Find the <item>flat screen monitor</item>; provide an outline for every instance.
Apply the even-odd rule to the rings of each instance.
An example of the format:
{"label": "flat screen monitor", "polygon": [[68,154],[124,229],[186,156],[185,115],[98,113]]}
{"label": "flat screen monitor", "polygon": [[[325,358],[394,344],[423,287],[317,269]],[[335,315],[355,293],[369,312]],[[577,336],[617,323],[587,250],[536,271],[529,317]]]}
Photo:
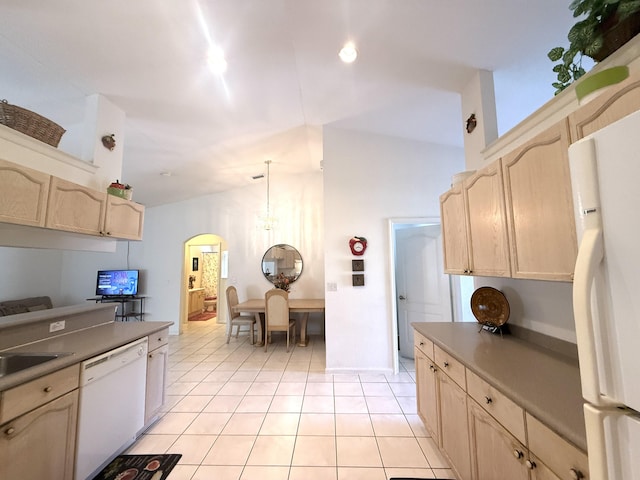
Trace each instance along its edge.
{"label": "flat screen monitor", "polygon": [[96,291],[96,295],[105,297],[110,296],[135,296],[138,290],[139,270],[101,270],[97,272]]}

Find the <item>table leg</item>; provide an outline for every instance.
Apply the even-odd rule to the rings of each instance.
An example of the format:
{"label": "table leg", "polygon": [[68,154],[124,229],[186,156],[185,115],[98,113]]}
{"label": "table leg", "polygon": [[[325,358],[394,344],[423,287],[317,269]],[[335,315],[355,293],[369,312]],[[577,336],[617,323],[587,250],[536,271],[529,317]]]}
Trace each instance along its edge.
{"label": "table leg", "polygon": [[300,340],[298,344],[298,346],[305,347],[308,345],[308,339],[306,329],[307,331],[307,325],[309,316],[309,312],[303,312],[300,324]]}
{"label": "table leg", "polygon": [[257,341],[255,346],[258,347],[264,346],[265,332],[265,319],[264,314],[258,313],[260,312],[255,312],[256,326],[258,329],[258,336],[259,340]]}

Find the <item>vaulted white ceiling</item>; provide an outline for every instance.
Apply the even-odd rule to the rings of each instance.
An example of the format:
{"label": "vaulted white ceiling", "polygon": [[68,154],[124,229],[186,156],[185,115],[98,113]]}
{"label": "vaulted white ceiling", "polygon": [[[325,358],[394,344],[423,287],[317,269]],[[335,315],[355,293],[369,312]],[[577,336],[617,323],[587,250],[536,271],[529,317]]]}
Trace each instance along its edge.
{"label": "vaulted white ceiling", "polygon": [[[462,147],[463,137],[460,93],[478,68],[494,72],[499,128],[503,132],[553,97],[551,62],[545,56],[550,47],[564,44],[572,19],[566,0],[253,0],[1,0],[0,5],[0,97],[49,117],[69,130],[83,121],[85,96],[102,94],[126,113],[123,180],[135,186],[136,200],[151,206],[247,185],[253,175],[264,173],[266,159],[272,159],[271,175],[319,171],[322,158],[322,126],[328,125]],[[209,42],[221,45],[229,66],[222,78],[210,73],[205,60]],[[348,39],[356,43],[360,57],[350,66],[341,62],[336,53]]]}

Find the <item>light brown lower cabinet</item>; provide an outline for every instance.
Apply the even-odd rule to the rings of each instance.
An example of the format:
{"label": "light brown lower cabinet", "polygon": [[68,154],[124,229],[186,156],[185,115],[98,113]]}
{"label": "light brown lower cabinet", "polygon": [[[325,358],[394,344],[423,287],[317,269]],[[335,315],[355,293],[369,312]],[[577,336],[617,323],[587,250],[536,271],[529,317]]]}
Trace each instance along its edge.
{"label": "light brown lower cabinet", "polygon": [[420,349],[416,348],[414,353],[417,381],[417,407],[418,413],[437,444],[439,443],[439,422],[437,404],[437,386],[436,369],[432,360],[423,353]]}
{"label": "light brown lower cabinet", "polygon": [[464,389],[449,376],[445,373],[444,368],[451,368],[451,374],[456,377],[461,384],[465,386],[465,374],[464,367],[453,359],[449,357],[429,340],[415,331],[414,338],[414,352],[417,382],[417,410],[427,429],[457,475],[460,480],[470,480],[470,458],[467,413],[467,395]]}
{"label": "light brown lower cabinet", "polygon": [[527,455],[526,448],[479,405],[474,401],[470,399],[468,413],[470,436],[472,479],[477,480],[529,480],[529,470],[526,465]]}
{"label": "light brown lower cabinet", "polygon": [[[527,464],[530,470],[531,480],[564,480],[558,476],[553,473],[547,466],[534,455],[530,453]],[[568,471],[567,476],[563,478],[574,480],[577,478],[573,476],[572,472]],[[582,477],[576,477],[579,479]]]}
{"label": "light brown lower cabinet", "polygon": [[469,429],[467,419],[467,393],[449,377],[440,370],[438,374],[438,382],[440,413],[441,450],[448,459],[459,478],[463,480],[471,478],[470,467]]}
{"label": "light brown lower cabinet", "polygon": [[78,390],[75,390],[0,426],[0,479],[26,479],[73,480],[78,401]]}
{"label": "light brown lower cabinet", "polygon": [[587,455],[564,439],[526,411],[522,407],[433,341],[414,330],[414,348],[416,372],[417,406],[418,414],[431,434],[459,480],[590,480]]}
{"label": "light brown lower cabinet", "polygon": [[189,293],[188,310],[188,316],[190,316],[202,313],[204,309],[204,299],[205,295],[204,293],[204,289],[196,289],[188,292]]}
{"label": "light brown lower cabinet", "polygon": [[528,445],[532,457],[531,462],[532,480],[554,480],[558,478],[564,480],[590,480],[587,455],[570,444],[533,416],[527,413],[526,418]]}
{"label": "light brown lower cabinet", "polygon": [[152,424],[156,419],[161,409],[165,402],[166,388],[166,375],[168,362],[169,348],[166,343],[148,352],[147,357],[147,372],[146,385],[145,408],[145,428]]}

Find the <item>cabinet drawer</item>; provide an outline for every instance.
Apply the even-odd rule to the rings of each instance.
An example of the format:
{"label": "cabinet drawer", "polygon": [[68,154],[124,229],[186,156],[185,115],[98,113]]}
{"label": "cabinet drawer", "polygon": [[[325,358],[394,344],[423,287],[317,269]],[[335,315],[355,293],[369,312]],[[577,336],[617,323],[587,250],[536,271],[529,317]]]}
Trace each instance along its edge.
{"label": "cabinet drawer", "polygon": [[529,447],[530,451],[552,470],[559,478],[568,480],[576,477],[574,472],[579,472],[584,476],[579,478],[589,479],[588,468],[588,460],[587,455],[563,439],[539,421],[527,413],[526,419]]}
{"label": "cabinet drawer", "polygon": [[432,341],[428,339],[418,332],[414,330],[414,347],[419,349],[430,359],[434,358],[433,350],[434,346]]}
{"label": "cabinet drawer", "polygon": [[169,332],[169,328],[167,328],[148,336],[148,350],[151,351],[159,347],[166,345],[168,342]]}
{"label": "cabinet drawer", "polygon": [[435,361],[438,366],[445,373],[460,386],[466,391],[465,370],[464,365],[451,356],[451,355],[436,345],[434,345],[434,349]]}
{"label": "cabinet drawer", "polygon": [[77,364],[66,368],[15,387],[1,393],[0,416],[0,424],[7,422],[60,396],[79,387],[79,382],[80,365]]}
{"label": "cabinet drawer", "polygon": [[470,370],[467,373],[467,391],[470,396],[522,443],[526,444],[524,417],[524,410],[500,392]]}

